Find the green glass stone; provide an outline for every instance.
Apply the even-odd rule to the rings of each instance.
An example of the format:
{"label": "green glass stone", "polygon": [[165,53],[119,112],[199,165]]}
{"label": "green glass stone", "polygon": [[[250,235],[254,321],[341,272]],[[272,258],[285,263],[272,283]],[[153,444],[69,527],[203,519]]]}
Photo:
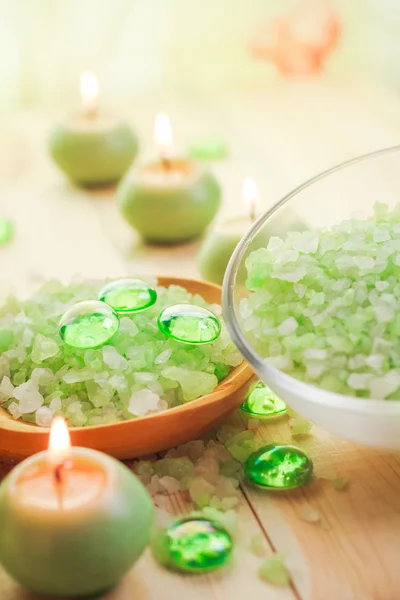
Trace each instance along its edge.
{"label": "green glass stone", "polygon": [[108,304],[118,313],[131,313],[145,310],[154,304],[157,299],[157,291],[147,283],[139,279],[122,279],[110,283],[103,287],[99,294],[99,300]]}
{"label": "green glass stone", "polygon": [[95,348],[103,345],[109,341],[119,329],[119,317],[112,307],[100,301],[84,301],[76,304],[69,309],[62,317],[60,321],[60,336],[67,345],[77,348]]}
{"label": "green glass stone", "polygon": [[264,419],[273,418],[284,415],[286,412],[286,403],[278,397],[272,390],[261,381],[258,381],[252,388],[246,399],[240,407],[241,410],[246,413],[259,419]]}
{"label": "green glass stone", "polygon": [[193,141],[189,146],[188,151],[188,155],[192,158],[200,160],[218,160],[226,157],[228,153],[228,149],[226,144],[223,140],[210,138],[206,138]]}
{"label": "green glass stone", "polygon": [[244,464],[244,471],[248,480],[259,487],[277,490],[282,490],[296,488],[306,483],[312,478],[313,466],[311,459],[300,449],[291,445],[271,444],[261,448],[257,451],[251,454]]}
{"label": "green glass stone", "polygon": [[209,343],[217,339],[221,332],[221,324],[218,318],[209,310],[199,306],[188,304],[179,304],[163,309],[158,318],[158,326],[161,332],[171,338],[184,343],[193,344],[204,344]]}
{"label": "green glass stone", "polygon": [[4,218],[0,218],[0,245],[6,244],[7,243],[12,239],[14,231],[14,227],[12,221],[8,219]]}
{"label": "green glass stone", "polygon": [[210,571],[223,565],[231,555],[233,544],[230,534],[218,523],[200,517],[198,518],[188,518],[180,520],[175,523],[166,530],[166,540],[169,562],[172,567],[182,571],[197,573]]}

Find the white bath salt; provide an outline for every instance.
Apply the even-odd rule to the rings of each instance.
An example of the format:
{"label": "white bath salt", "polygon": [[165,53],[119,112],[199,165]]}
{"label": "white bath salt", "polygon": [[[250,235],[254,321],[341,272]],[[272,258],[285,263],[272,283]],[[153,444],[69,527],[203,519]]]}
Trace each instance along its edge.
{"label": "white bath salt", "polygon": [[36,418],[36,424],[43,427],[50,427],[53,417],[53,413],[51,409],[49,407],[45,406],[41,406],[36,412],[35,414]]}
{"label": "white bath salt", "polygon": [[162,364],[168,361],[168,360],[172,354],[172,350],[170,349],[166,349],[158,355],[156,356],[155,360],[155,364]]}
{"label": "white bath salt", "polygon": [[304,355],[305,358],[315,360],[324,360],[326,359],[328,355],[328,350],[324,349],[309,348],[305,350]]}
{"label": "white bath salt", "polygon": [[1,382],[0,387],[0,404],[1,404],[7,401],[14,396],[14,386],[8,376],[4,376]]}
{"label": "white bath salt", "polygon": [[32,380],[28,380],[26,383],[22,384],[14,389],[13,396],[15,399],[19,400],[19,411],[23,414],[32,413],[39,409],[42,405],[44,401],[44,397],[40,394],[36,385]]}
{"label": "white bath salt", "polygon": [[297,329],[298,325],[297,321],[292,317],[287,318],[280,326],[279,324],[278,331],[279,335],[287,335],[294,332]]}
{"label": "white bath salt", "polygon": [[117,370],[124,370],[128,363],[127,359],[118,353],[118,351],[112,346],[104,346],[102,350],[104,363],[112,369]]}
{"label": "white bath salt", "polygon": [[357,390],[365,390],[369,388],[369,385],[374,376],[370,373],[352,373],[348,378],[347,383],[352,389]]}
{"label": "white bath salt", "polygon": [[144,416],[150,412],[157,410],[158,405],[160,400],[159,396],[153,392],[147,389],[143,389],[132,394],[128,403],[128,411],[133,415],[139,417]]}
{"label": "white bath salt", "polygon": [[268,243],[267,250],[270,252],[275,252],[280,249],[283,245],[283,240],[280,238],[275,236],[271,236]]}
{"label": "white bath salt", "polygon": [[16,402],[12,402],[8,407],[8,410],[14,419],[19,419],[22,415],[24,413],[21,413],[19,406]]}

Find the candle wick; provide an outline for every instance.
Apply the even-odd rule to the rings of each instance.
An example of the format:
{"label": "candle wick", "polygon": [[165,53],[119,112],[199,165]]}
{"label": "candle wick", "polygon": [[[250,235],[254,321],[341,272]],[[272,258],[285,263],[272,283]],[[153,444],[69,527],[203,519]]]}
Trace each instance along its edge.
{"label": "candle wick", "polygon": [[63,461],[55,466],[53,471],[55,487],[58,500],[59,507],[62,508],[62,491],[64,480],[65,459]]}

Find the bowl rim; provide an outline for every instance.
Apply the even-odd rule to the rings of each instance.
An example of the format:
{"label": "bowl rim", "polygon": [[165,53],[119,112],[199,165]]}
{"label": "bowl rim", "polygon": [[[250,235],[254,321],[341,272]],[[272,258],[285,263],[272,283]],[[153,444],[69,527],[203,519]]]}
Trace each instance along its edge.
{"label": "bowl rim", "polygon": [[247,248],[255,236],[270,217],[285,204],[304,190],[335,173],[361,163],[400,151],[400,145],[395,145],[361,155],[338,164],[323,171],[304,182],[285,195],[267,211],[259,217],[243,237],[233,252],[225,272],[222,288],[222,307],[228,332],[239,351],[260,377],[263,372],[267,372],[271,379],[278,381],[281,386],[302,396],[309,403],[331,407],[335,406],[339,409],[354,413],[382,413],[387,416],[400,414],[400,401],[392,401],[383,399],[359,398],[328,391],[310,383],[304,382],[285,373],[268,363],[268,359],[262,358],[249,344],[243,334],[235,312],[234,293],[237,268]]}

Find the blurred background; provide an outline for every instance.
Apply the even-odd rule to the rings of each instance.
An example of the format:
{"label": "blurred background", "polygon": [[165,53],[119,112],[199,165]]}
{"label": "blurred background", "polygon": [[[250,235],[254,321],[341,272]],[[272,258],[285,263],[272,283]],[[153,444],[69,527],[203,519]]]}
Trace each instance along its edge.
{"label": "blurred background", "polygon": [[294,24],[312,37],[319,36],[320,18],[317,13],[331,10],[339,22],[340,31],[334,50],[324,59],[324,71],[329,74],[367,77],[400,88],[400,68],[397,58],[400,52],[400,3],[395,0],[283,0],[109,0],[0,0],[0,107],[4,109],[19,107],[45,107],[72,102],[77,94],[77,83],[82,70],[90,68],[97,73],[106,96],[109,101],[134,101],[136,94],[144,90],[187,89],[202,89],[268,85],[277,77],[277,71],[272,61],[255,56],[254,45],[270,44],[273,34],[267,28],[280,16],[287,14],[297,5],[301,5],[302,23]]}
{"label": "blurred background", "polygon": [[156,155],[153,132],[155,114],[164,110],[171,118],[176,155],[184,156],[191,144],[204,138],[225,145],[228,156],[204,166],[213,170],[223,190],[223,202],[216,221],[243,213],[241,190],[243,179],[251,175],[260,189],[259,212],[263,212],[302,182],[336,163],[400,142],[400,0],[134,0],[0,0],[0,217],[12,219],[16,230],[12,243],[0,247],[0,288],[27,289],[40,278],[54,277],[122,275],[126,273],[154,273],[198,277],[197,255],[201,239],[184,246],[159,247],[144,245],[134,229],[125,222],[117,208],[115,187],[93,192],[72,185],[50,157],[49,138],[52,129],[82,105],[78,85],[83,71],[91,70],[99,77],[99,112],[110,109],[117,118],[126,118],[140,139],[140,163]]}

